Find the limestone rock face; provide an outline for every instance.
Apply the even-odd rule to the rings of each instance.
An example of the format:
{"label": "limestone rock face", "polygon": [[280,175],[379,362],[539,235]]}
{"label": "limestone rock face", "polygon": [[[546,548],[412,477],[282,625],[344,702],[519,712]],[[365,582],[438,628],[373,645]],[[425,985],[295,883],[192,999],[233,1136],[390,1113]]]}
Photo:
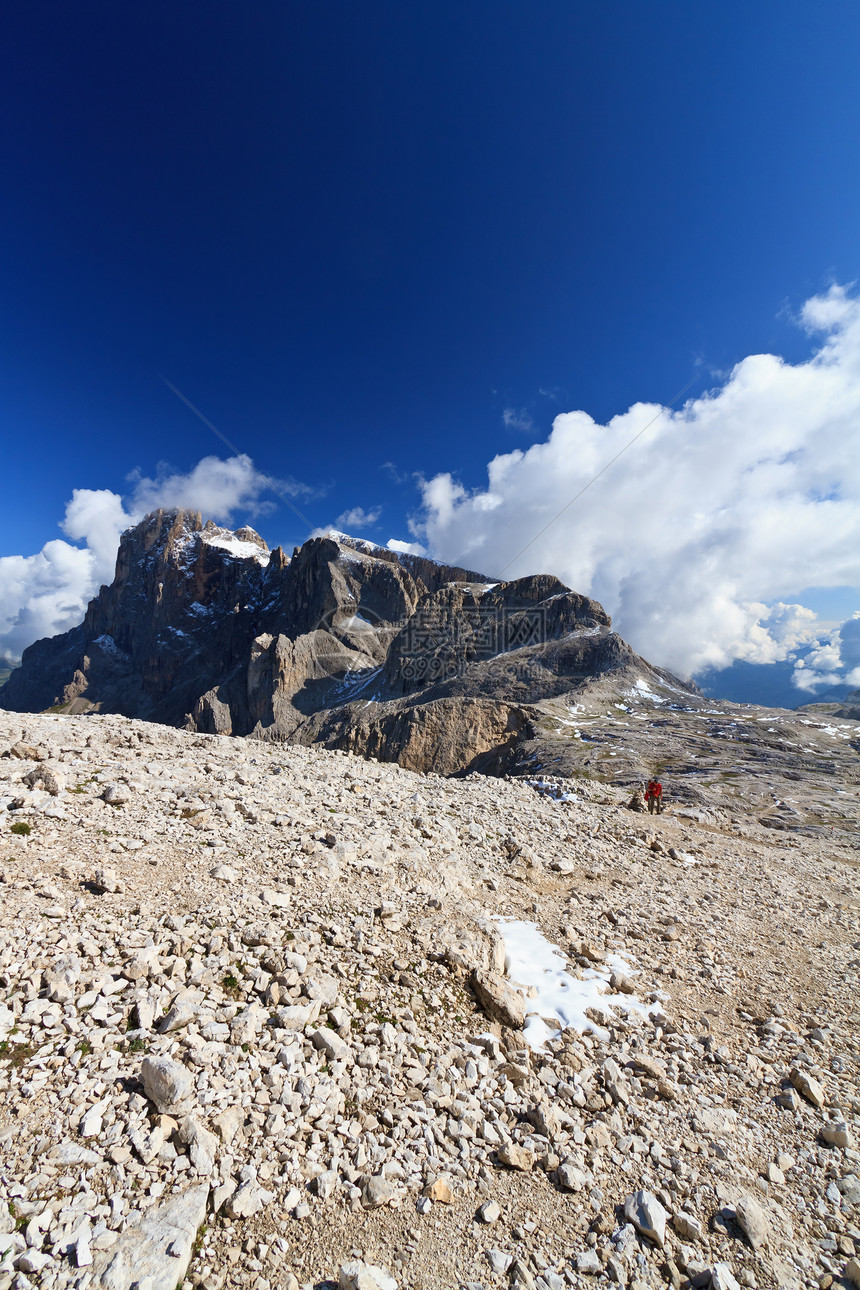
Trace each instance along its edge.
{"label": "limestone rock face", "polygon": [[194,511],[156,511],[121,536],[114,580],[89,605],[83,623],[67,633],[32,644],[0,693],[0,706],[15,711],[111,712],[218,735],[249,735],[270,741],[316,742],[413,769],[449,775],[474,771],[506,773],[522,740],[533,736],[533,704],[580,690],[602,678],[667,677],[648,666],[613,631],[603,607],[546,574],[493,583],[479,573],[393,552],[341,534],[312,538],[288,556],[279,548],[272,552],[252,529],[224,530]]}
{"label": "limestone rock face", "polygon": [[428,682],[444,685],[463,675],[465,668],[488,663],[490,659],[542,646],[549,640],[557,642],[575,632],[609,629],[611,620],[598,603],[570,591],[558,579],[541,575],[500,584],[450,583],[422,599],[413,618],[406,623],[393,642],[384,671],[392,694],[407,693],[423,688]]}
{"label": "limestone rock face", "polygon": [[431,769],[443,776],[473,770],[503,773],[512,758],[519,736],[529,728],[529,714],[524,708],[488,699],[439,699],[407,706],[392,703],[368,707],[358,704],[319,715],[297,731],[296,741],[345,750],[384,761],[396,761],[405,768],[420,771]]}

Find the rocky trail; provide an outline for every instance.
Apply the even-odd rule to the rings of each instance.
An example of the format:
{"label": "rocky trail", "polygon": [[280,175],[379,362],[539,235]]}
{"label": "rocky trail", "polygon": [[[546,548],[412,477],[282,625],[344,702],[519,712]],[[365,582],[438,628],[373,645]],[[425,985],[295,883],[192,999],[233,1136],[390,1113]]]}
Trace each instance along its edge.
{"label": "rocky trail", "polygon": [[[741,793],[731,776],[712,786],[705,805],[670,790],[667,813],[651,818],[629,809],[630,787],[594,778],[446,779],[323,749],[217,737],[113,716],[0,715],[0,1286],[159,1290],[344,1286],[363,1290],[585,1286],[860,1287],[860,1029],[860,898],[857,887],[858,762],[850,738],[797,727],[814,750],[791,784],[795,828],[773,828],[775,793],[762,805],[768,767]],[[579,1025],[557,1028],[580,1008]]]}

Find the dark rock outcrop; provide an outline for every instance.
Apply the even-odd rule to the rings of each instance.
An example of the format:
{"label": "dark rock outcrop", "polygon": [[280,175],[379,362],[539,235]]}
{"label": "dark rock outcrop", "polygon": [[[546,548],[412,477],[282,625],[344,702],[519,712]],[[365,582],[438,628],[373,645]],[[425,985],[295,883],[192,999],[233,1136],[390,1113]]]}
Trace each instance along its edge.
{"label": "dark rock outcrop", "polygon": [[252,529],[224,530],[193,511],[156,511],[121,537],[114,581],[91,602],[81,625],[62,635],[34,643],[0,691],[0,706],[17,711],[110,711],[212,733],[321,744],[448,775],[477,769],[499,773],[511,766],[517,745],[532,729],[532,705],[610,678],[659,680],[666,675],[644,663],[616,633],[602,607],[546,574],[497,583],[472,571],[390,551],[340,534],[310,539],[288,557],[280,547],[272,552]]}

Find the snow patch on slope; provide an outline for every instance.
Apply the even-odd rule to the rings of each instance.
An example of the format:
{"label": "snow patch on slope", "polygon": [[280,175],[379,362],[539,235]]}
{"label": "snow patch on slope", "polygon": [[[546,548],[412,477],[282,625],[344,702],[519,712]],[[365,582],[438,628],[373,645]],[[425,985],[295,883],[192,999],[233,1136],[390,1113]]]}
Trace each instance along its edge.
{"label": "snow patch on slope", "polygon": [[268,565],[271,555],[255,543],[248,541],[244,541],[231,534],[225,534],[224,536],[212,537],[207,536],[203,539],[206,544],[226,551],[229,555],[243,559],[255,559],[264,567]]}
{"label": "snow patch on slope", "polygon": [[567,972],[564,953],[544,937],[535,923],[500,916],[496,920],[505,942],[507,973],[513,984],[524,988],[527,998],[527,1016],[524,1035],[529,1046],[537,1050],[542,1049],[547,1039],[558,1037],[561,1030],[572,1028],[580,1032],[593,1032],[603,1040],[608,1040],[609,1032],[586,1016],[589,1010],[595,1010],[610,1018],[614,1008],[646,1015],[659,1005],[646,1005],[634,995],[607,993],[611,971],[618,971],[629,977],[635,976],[635,970],[618,955],[608,955],[606,969],[588,969],[580,979]]}

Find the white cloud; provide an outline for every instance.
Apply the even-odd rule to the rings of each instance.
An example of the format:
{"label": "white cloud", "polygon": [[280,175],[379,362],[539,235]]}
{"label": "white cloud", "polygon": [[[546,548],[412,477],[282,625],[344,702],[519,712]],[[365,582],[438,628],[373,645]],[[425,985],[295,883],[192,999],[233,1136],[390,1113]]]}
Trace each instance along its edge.
{"label": "white cloud", "polygon": [[[723,385],[675,410],[639,403],[602,426],[581,410],[556,416],[549,439],[496,457],[489,463],[487,487],[471,491],[447,473],[422,482],[423,512],[410,528],[436,557],[509,578],[540,570],[554,572],[576,589],[600,599],[613,615],[616,626],[644,656],[686,675],[738,659],[766,663],[790,657],[795,647],[815,641],[815,617],[794,599],[806,587],[860,586],[860,300],[838,285],[805,303],[798,322],[810,333],[824,333],[809,361],[793,364],[768,354],[749,356],[735,367]],[[648,431],[589,488],[589,482],[651,421]],[[837,674],[833,656],[825,653],[811,669],[822,676]]]}
{"label": "white cloud", "polygon": [[209,456],[202,459],[187,473],[172,472],[168,466],[160,466],[154,478],[146,477],[136,470],[127,478],[134,486],[130,507],[138,518],[157,508],[184,508],[200,510],[205,516],[225,523],[239,509],[250,517],[271,513],[276,504],[271,498],[263,499],[262,495],[269,487],[290,497],[315,495],[315,490],[294,480],[269,479],[256,471],[251,458],[243,454],[227,459]]}
{"label": "white cloud", "polygon": [[533,430],[534,425],[533,419],[527,409],[517,409],[512,407],[508,407],[503,410],[502,418],[504,424],[507,428],[529,433]]}
{"label": "white cloud", "polygon": [[839,684],[860,686],[860,611],[845,622],[796,663],[792,678],[795,685],[811,693]]}
{"label": "white cloud", "polygon": [[132,523],[137,510],[134,506],[127,512],[119,495],[109,490],[74,489],[71,501],[67,503],[64,520],[59,526],[72,541],[86,543],[95,566],[107,577],[115,561],[119,534]]}
{"label": "white cloud", "polygon": [[[67,630],[81,621],[87,604],[102,584],[112,580],[120,533],[153,509],[179,507],[200,510],[205,516],[227,523],[237,510],[247,517],[262,513],[270,503],[260,500],[268,484],[255,470],[250,458],[243,455],[224,460],[212,456],[202,459],[187,475],[162,468],[153,479],[136,472],[129,478],[134,487],[127,499],[110,490],[75,489],[59,527],[73,541],[50,540],[37,555],[0,557],[0,655],[16,661],[25,647],[36,639]],[[280,491],[304,491],[293,481],[276,481]]]}
{"label": "white cloud", "polygon": [[392,538],[387,541],[386,545],[388,549],[398,554],[409,554],[423,556],[427,554],[426,549],[417,543],[411,543]]}
{"label": "white cloud", "polygon": [[349,533],[353,530],[371,528],[376,525],[380,517],[382,508],[378,505],[366,510],[358,505],[345,511],[338,516],[333,527],[340,531]]}
{"label": "white cloud", "polygon": [[860,666],[860,610],[840,627],[840,649],[842,665],[853,670]]}
{"label": "white cloud", "polygon": [[95,588],[92,551],[81,549],[61,540],[52,540],[45,545],[39,554],[27,557],[11,556],[0,558],[0,658],[17,659],[24,647],[36,639],[68,628],[81,620],[84,609]]}

